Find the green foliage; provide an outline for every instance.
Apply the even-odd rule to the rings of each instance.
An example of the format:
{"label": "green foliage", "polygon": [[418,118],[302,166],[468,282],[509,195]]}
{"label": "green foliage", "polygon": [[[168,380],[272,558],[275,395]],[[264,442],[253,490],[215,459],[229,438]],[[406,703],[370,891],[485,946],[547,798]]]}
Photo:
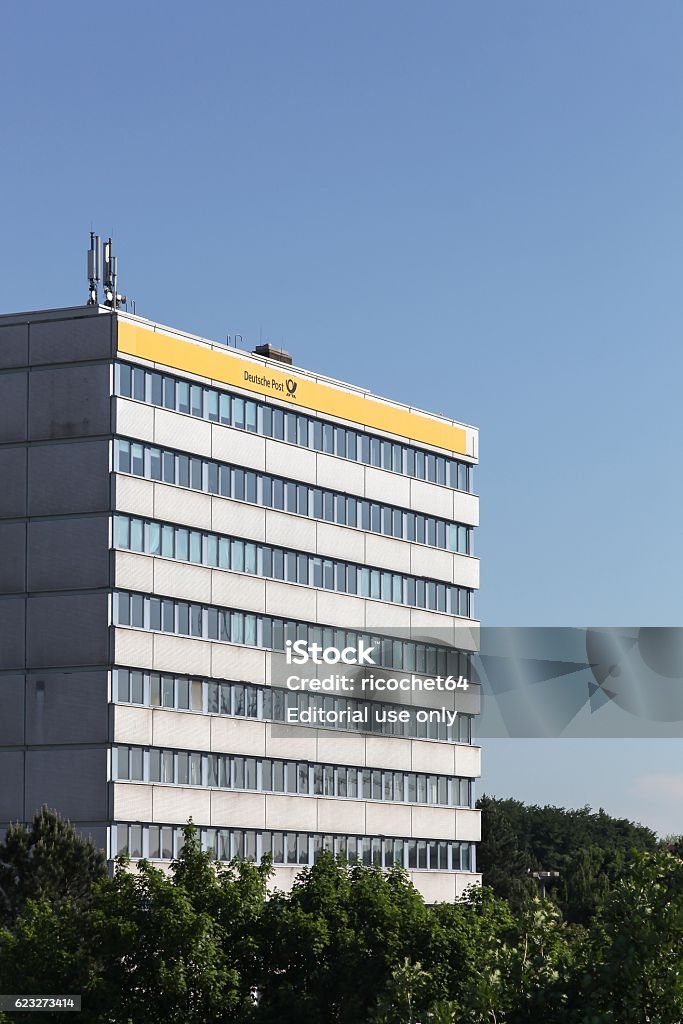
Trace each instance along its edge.
{"label": "green foliage", "polygon": [[665,851],[651,855],[640,855],[635,864],[613,888],[580,948],[577,968],[569,994],[576,1024],[642,1024],[649,1021],[661,1024],[678,1024],[683,1018],[683,861]]}
{"label": "green foliage", "polygon": [[567,921],[587,925],[590,921],[637,851],[654,851],[657,847],[656,835],[649,829],[622,819],[614,819],[603,811],[593,812],[589,807],[573,810],[551,807],[528,806],[517,800],[501,800],[484,796],[476,803],[482,812],[482,841],[478,849],[478,866],[483,874],[484,883],[492,888],[496,894],[508,900],[515,910],[521,910],[530,896],[536,895],[538,888],[533,876],[534,871],[555,870],[560,872],[559,879],[547,890]]}
{"label": "green foliage", "polygon": [[[428,907],[403,871],[349,865],[326,854],[299,874],[290,892],[267,892],[271,865],[239,862],[219,866],[201,849],[192,823],[186,827],[184,848],[168,872],[119,860],[112,877],[92,868],[99,859],[74,853],[68,832],[58,829],[61,840],[39,848],[39,885],[19,855],[22,899],[9,889],[15,912],[0,933],[0,991],[69,992],[83,995],[82,1024],[289,1024],[648,1024],[679,1024],[683,1017],[683,860],[664,849],[604,860],[601,846],[587,844],[564,868],[574,873],[569,889],[584,908],[594,883],[620,862],[620,875],[600,892],[587,927],[566,922],[555,903],[528,893],[515,908],[488,888],[472,887],[456,902]],[[560,841],[561,829],[550,821],[544,833],[547,851]],[[58,1021],[62,1014],[21,1014],[22,1021]],[[81,867],[79,877],[68,876],[60,857]],[[23,850],[20,836],[10,848]]]}
{"label": "green foliage", "polygon": [[294,1013],[301,1023],[325,1020],[353,1023],[367,1018],[391,972],[406,959],[416,960],[427,943],[430,921],[427,907],[403,871],[348,866],[325,853],[316,864],[301,871],[290,894],[275,893],[265,906],[263,918],[259,1021],[282,1021],[282,1013]]}
{"label": "green foliage", "polygon": [[0,844],[0,923],[10,924],[14,921],[28,900],[63,900],[77,903],[90,899],[93,883],[106,876],[106,864],[104,856],[90,841],[82,836],[56,812],[43,807],[34,817],[30,827],[10,825],[4,842]]}
{"label": "green foliage", "polygon": [[683,859],[683,835],[667,835],[661,842],[661,848]]}

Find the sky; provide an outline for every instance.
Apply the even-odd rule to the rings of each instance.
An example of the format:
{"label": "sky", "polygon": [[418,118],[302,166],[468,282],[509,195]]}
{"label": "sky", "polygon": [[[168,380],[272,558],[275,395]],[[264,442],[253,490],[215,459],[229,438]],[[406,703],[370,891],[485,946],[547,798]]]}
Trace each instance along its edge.
{"label": "sky", "polygon": [[[0,113],[3,125],[0,170],[0,311],[78,304],[86,300],[85,253],[91,228],[114,237],[121,285],[142,315],[213,339],[240,332],[248,349],[261,340],[288,347],[296,363],[480,427],[481,523],[476,545],[483,564],[477,613],[485,625],[677,625],[681,602],[683,472],[680,468],[683,274],[683,7],[679,2],[495,0],[273,2],[117,3],[114,7],[5,0],[0,48]],[[590,805],[646,823],[663,833],[683,832],[683,740],[484,740],[482,792],[568,806]]]}

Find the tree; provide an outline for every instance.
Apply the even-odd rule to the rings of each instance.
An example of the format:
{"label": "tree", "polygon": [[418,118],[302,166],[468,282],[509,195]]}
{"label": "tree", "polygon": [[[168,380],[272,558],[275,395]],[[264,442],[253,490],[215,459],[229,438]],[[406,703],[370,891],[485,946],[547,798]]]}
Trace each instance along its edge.
{"label": "tree", "polygon": [[477,849],[477,867],[482,873],[485,885],[493,889],[497,896],[504,898],[514,907],[519,908],[536,892],[536,885],[531,875],[532,868],[536,868],[536,861],[526,847],[526,836],[511,812],[510,801],[500,801],[484,796],[476,804],[482,810],[481,824],[481,841]]}
{"label": "tree", "polygon": [[370,1020],[370,1024],[417,1024],[426,1016],[434,1020],[434,1013],[438,1011],[442,1019],[451,1020],[449,1007],[447,1017],[443,1017],[447,1005],[442,1001],[438,1010],[425,1010],[424,1005],[429,1002],[429,993],[433,986],[433,979],[420,963],[412,963],[407,957],[403,962],[392,969],[382,992],[379,997],[377,1010]]}
{"label": "tree", "polygon": [[668,835],[661,840],[661,847],[665,850],[683,859],[683,835]]}
{"label": "tree", "polygon": [[532,872],[540,870],[557,870],[560,877],[547,888],[547,893],[556,903],[566,920],[587,925],[614,884],[618,881],[636,851],[655,851],[658,839],[651,830],[623,819],[614,819],[601,810],[594,812],[588,807],[570,810],[549,806],[527,806],[516,800],[501,800],[485,796],[476,803],[482,811],[482,839],[477,856],[485,885],[491,886],[496,894],[508,900],[515,910],[522,911],[527,900],[538,893]]}
{"label": "tree", "polygon": [[0,844],[0,922],[11,925],[28,900],[67,901],[74,904],[90,901],[94,883],[106,876],[106,861],[103,853],[95,847],[91,840],[80,835],[69,821],[64,820],[57,812],[44,807],[34,815],[31,825],[27,828],[20,824],[11,825],[4,842]]}
{"label": "tree", "polygon": [[229,1024],[249,1019],[253,1009],[250,978],[245,979],[240,969],[246,958],[238,940],[246,921],[253,932],[254,920],[263,901],[268,870],[248,864],[220,868],[213,862],[211,853],[201,851],[195,826],[186,825],[184,846],[169,875],[142,860],[132,872],[124,860],[119,861],[113,879],[102,887],[91,916],[92,943],[101,964],[101,980],[92,990],[91,1005],[116,1024],[125,1024],[129,1019],[138,1024]]}
{"label": "tree", "polygon": [[659,1024],[678,1024],[683,1018],[683,861],[663,850],[655,854],[640,855],[635,864],[613,888],[606,899],[604,907],[593,924],[581,949],[579,968],[569,991],[569,1000],[574,1012],[571,1019],[579,1024],[642,1024],[649,1021]]}
{"label": "tree", "polygon": [[[122,857],[117,863],[114,877],[95,880],[88,901],[28,899],[10,929],[0,929],[0,977],[4,991],[29,992],[75,992],[83,995],[83,1024],[163,1024],[196,1024],[250,1021],[255,1010],[252,997],[254,948],[269,868],[243,863],[217,867],[209,854],[201,851],[194,826],[186,826],[184,848],[168,874],[143,861],[134,868]],[[40,1020],[47,1024],[51,1015],[40,1013]]]}
{"label": "tree", "polygon": [[[71,903],[67,898],[54,902],[42,896],[39,900],[28,899],[14,921],[12,930],[0,927],[0,990],[6,993],[27,994],[43,994],[54,993],[83,994],[86,1011],[80,1016],[85,1023],[96,1019],[87,1012],[88,995],[98,981],[99,963],[91,947],[87,927],[87,912],[83,903]],[[63,1013],[39,1012],[34,1014],[22,1012],[16,1019],[28,1021],[34,1019],[46,1023],[63,1020]],[[0,1021],[9,1020],[0,1014]]]}
{"label": "tree", "polygon": [[275,893],[265,906],[262,923],[259,1021],[268,1022],[295,1018],[303,1024],[331,1021],[354,1023],[368,1019],[393,970],[407,960],[417,964],[428,945],[430,915],[422,899],[401,869],[385,872],[378,868],[348,865],[326,853],[312,866],[304,869],[297,878],[290,893]]}

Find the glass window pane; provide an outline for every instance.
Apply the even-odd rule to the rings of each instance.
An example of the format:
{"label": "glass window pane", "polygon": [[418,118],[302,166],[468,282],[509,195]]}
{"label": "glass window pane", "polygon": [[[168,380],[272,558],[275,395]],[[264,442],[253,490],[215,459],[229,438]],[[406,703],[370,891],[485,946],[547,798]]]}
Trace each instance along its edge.
{"label": "glass window pane", "polygon": [[189,707],[189,680],[181,677],[176,680],[176,706],[180,709],[187,710]]}
{"label": "glass window pane", "polygon": [[175,389],[175,380],[170,377],[164,376],[163,381],[163,404],[166,409],[175,409],[176,405]]}
{"label": "glass window pane", "polygon": [[115,674],[116,676],[116,699],[121,702],[129,702],[130,698],[129,673],[127,669],[118,669]]}

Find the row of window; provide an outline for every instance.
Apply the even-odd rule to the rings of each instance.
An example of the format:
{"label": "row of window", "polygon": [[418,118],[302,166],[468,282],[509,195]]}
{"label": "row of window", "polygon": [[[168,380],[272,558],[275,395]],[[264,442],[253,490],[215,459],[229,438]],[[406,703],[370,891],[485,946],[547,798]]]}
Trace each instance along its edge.
{"label": "row of window", "polygon": [[120,745],[113,748],[112,778],[116,780],[150,782],[178,785],[352,799],[424,804],[451,807],[470,807],[472,795],[471,779],[430,774],[267,758]]}
{"label": "row of window", "polygon": [[[304,865],[314,863],[324,850],[345,857],[349,862],[388,868],[399,866],[410,870],[475,871],[475,848],[473,843],[437,840],[273,831],[266,830],[209,828],[203,827],[198,830],[202,848],[213,853],[218,861],[227,861],[237,858],[259,861],[263,855],[270,855],[274,865]],[[184,844],[183,829],[179,826],[118,823],[112,826],[111,850],[113,856],[125,855],[135,859],[172,859],[179,856]]]}
{"label": "row of window", "polygon": [[117,515],[115,519],[114,544],[117,548],[189,562],[318,588],[460,616],[471,617],[473,592],[469,589],[431,580],[282,548],[127,515]]}
{"label": "row of window", "polygon": [[167,483],[316,519],[464,554],[472,554],[472,528],[465,525],[301,483],[264,473],[123,439],[116,439],[114,453],[114,467],[116,471]]}
{"label": "row of window", "polygon": [[[247,682],[224,681],[166,674],[117,667],[114,671],[113,696],[119,702],[221,715],[287,723],[289,711],[296,712],[297,722],[306,724],[306,717],[310,715],[312,726],[399,736],[406,738],[472,743],[472,715],[459,713],[453,725],[418,715],[419,708],[376,701],[363,701],[334,694],[324,694],[267,687]],[[407,713],[408,721],[387,722],[387,712],[398,708]],[[342,717],[342,712],[362,711],[364,722],[352,721],[350,716]]]}
{"label": "row of window", "polygon": [[303,640],[310,647],[315,643],[341,651],[347,647],[358,648],[361,643],[373,647],[372,665],[433,676],[461,675],[470,680],[469,655],[451,647],[420,643],[412,640],[396,639],[284,619],[274,616],[227,609],[162,597],[118,591],[113,593],[113,625],[158,631],[190,637],[283,651],[286,641]]}
{"label": "row of window", "polygon": [[473,491],[472,467],[467,463],[360,431],[347,428],[309,416],[184,380],[168,375],[123,363],[117,365],[115,391],[120,396],[137,400],[286,442],[467,492]]}

